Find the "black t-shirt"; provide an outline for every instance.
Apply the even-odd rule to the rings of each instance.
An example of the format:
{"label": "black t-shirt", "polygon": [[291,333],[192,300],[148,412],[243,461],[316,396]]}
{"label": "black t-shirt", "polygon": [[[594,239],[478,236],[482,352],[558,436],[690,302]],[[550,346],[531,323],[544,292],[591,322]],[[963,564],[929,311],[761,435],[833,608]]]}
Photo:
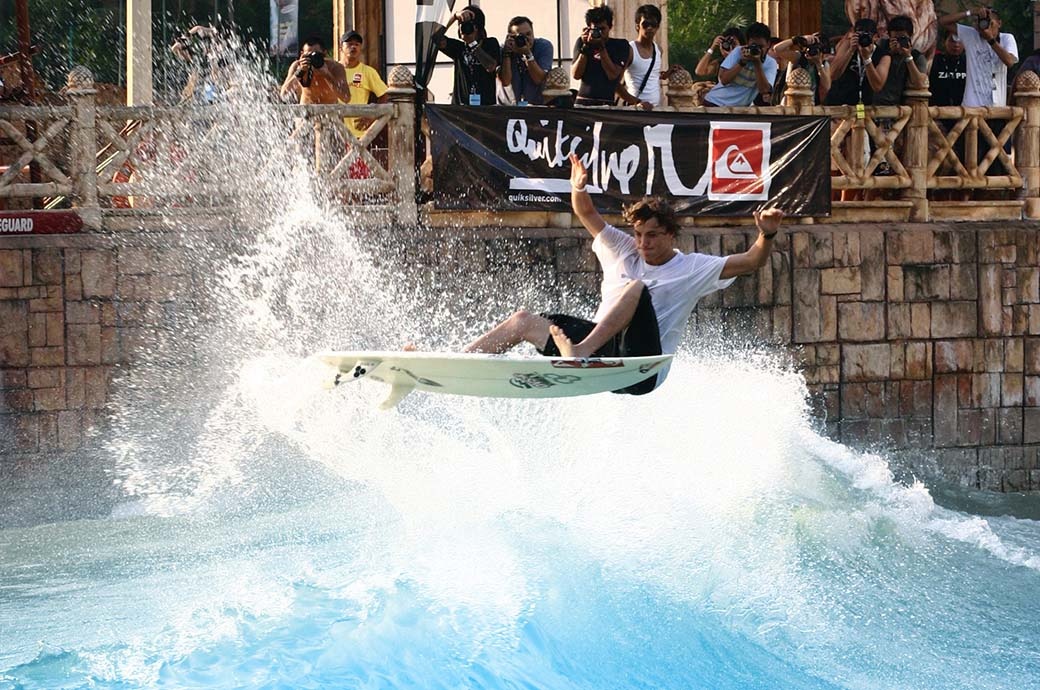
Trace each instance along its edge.
{"label": "black t-shirt", "polygon": [[[855,105],[860,102],[866,105],[872,105],[874,94],[866,74],[866,62],[861,63],[858,51],[851,56],[847,67],[840,77],[832,80],[832,84],[825,101],[825,105]],[[876,48],[871,58],[875,63],[880,54]]]}
{"label": "black t-shirt", "polygon": [[[609,79],[602,67],[600,53],[603,48],[595,48],[588,54],[585,69],[578,92],[578,103],[588,105],[600,105],[613,104],[615,100],[615,92],[627,66],[631,48],[629,42],[623,39],[611,38],[606,41],[605,48],[613,63],[622,69],[617,79]],[[583,47],[583,43],[580,37],[575,44],[573,54],[576,60]]]}
{"label": "black t-shirt", "polygon": [[[495,105],[497,101],[496,92],[497,73],[490,72],[480,63],[475,54],[476,47],[470,49],[460,40],[445,37],[446,45],[440,50],[454,61],[454,90],[452,100],[453,104],[470,105],[470,93],[480,94],[480,105]],[[501,64],[501,51],[498,39],[489,36],[481,42],[479,47],[495,60],[496,64]]]}
{"label": "black t-shirt", "polygon": [[964,53],[955,57],[938,52],[934,57],[929,79],[932,95],[930,99],[930,105],[937,106],[960,106],[963,101],[966,79],[966,57]]}

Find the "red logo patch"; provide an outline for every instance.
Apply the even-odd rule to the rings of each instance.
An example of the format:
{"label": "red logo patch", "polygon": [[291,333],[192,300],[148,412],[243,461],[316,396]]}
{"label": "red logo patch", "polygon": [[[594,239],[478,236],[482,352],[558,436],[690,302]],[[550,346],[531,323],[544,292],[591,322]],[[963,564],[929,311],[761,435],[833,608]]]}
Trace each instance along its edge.
{"label": "red logo patch", "polygon": [[710,200],[733,201],[749,201],[768,200],[771,183],[770,149],[771,145],[771,123],[723,122],[712,121],[710,129],[709,140],[709,157],[711,168],[711,182],[708,195]]}

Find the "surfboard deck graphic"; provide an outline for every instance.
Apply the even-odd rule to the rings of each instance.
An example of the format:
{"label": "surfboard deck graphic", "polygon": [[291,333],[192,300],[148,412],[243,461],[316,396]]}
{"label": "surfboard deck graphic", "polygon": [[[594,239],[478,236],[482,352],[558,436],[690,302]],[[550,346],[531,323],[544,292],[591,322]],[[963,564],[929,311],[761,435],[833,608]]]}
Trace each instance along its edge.
{"label": "surfboard deck graphic", "polygon": [[587,395],[621,389],[649,378],[672,359],[672,355],[614,358],[576,358],[450,353],[375,351],[322,352],[316,357],[333,369],[332,385],[336,385],[365,378],[391,385],[390,396],[379,406],[383,409],[391,408],[413,390],[435,393],[490,397],[521,398],[545,398]]}

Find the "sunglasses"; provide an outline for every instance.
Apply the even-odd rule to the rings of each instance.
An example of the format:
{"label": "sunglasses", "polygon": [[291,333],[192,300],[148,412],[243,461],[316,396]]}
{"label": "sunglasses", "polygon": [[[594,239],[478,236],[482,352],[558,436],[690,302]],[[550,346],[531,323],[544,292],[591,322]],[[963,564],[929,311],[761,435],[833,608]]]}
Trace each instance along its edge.
{"label": "sunglasses", "polygon": [[648,29],[653,28],[659,28],[659,23],[644,20],[641,22],[641,26]]}

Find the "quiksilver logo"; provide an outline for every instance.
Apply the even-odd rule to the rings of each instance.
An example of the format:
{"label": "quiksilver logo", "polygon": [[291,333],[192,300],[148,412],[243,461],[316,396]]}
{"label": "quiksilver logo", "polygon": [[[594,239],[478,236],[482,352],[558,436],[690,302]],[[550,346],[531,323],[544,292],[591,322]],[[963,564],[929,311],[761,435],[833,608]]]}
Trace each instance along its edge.
{"label": "quiksilver logo", "polygon": [[33,218],[17,217],[0,218],[0,233],[29,233],[33,232],[34,222]]}

